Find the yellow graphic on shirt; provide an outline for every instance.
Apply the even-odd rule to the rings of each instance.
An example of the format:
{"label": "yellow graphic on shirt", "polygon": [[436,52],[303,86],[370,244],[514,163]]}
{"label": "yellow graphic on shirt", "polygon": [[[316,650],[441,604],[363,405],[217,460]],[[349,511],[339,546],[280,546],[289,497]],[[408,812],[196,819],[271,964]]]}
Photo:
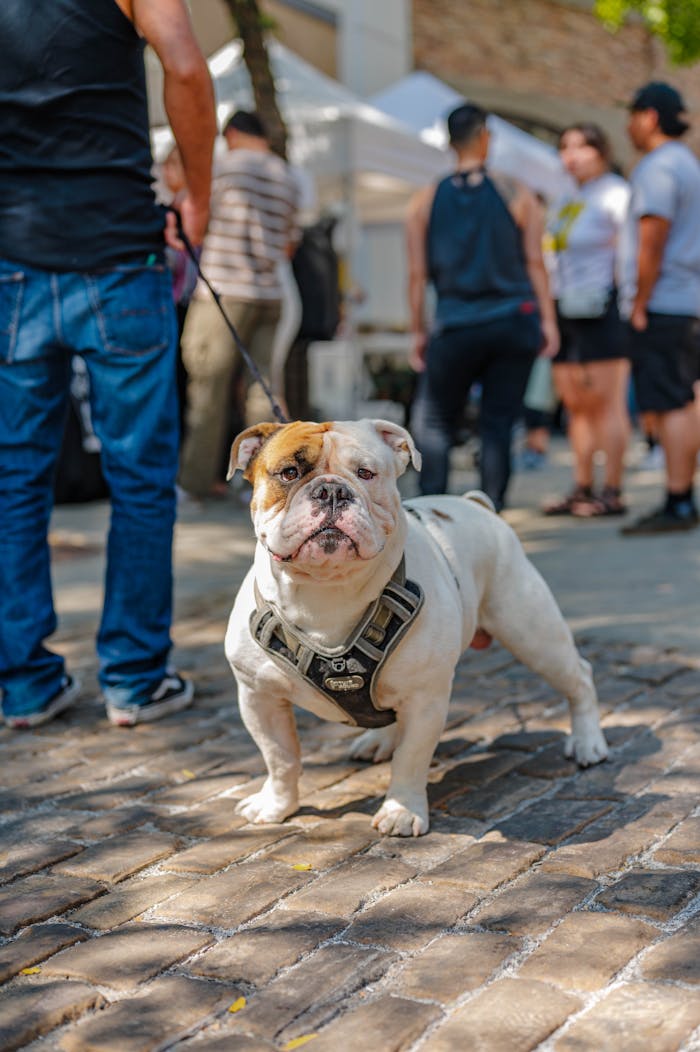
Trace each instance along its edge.
{"label": "yellow graphic on shirt", "polygon": [[560,252],[567,250],[570,232],[575,222],[585,208],[585,203],[581,201],[571,201],[561,207],[554,217],[545,238],[545,251]]}

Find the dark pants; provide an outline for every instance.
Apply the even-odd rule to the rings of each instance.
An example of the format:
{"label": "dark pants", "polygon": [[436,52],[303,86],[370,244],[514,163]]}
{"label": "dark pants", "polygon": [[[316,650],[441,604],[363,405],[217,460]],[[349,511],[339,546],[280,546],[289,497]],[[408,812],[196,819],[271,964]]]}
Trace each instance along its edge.
{"label": "dark pants", "polygon": [[541,344],[539,315],[533,314],[515,316],[439,333],[431,339],[426,356],[426,369],[422,377],[413,417],[413,431],[423,459],[420,481],[421,492],[425,495],[446,492],[448,480],[449,453],[472,384],[479,380],[482,385],[480,420],[481,454],[480,461],[481,487],[500,511],[503,506],[511,469],[511,439],[513,426],[521,410],[523,397],[532,363]]}

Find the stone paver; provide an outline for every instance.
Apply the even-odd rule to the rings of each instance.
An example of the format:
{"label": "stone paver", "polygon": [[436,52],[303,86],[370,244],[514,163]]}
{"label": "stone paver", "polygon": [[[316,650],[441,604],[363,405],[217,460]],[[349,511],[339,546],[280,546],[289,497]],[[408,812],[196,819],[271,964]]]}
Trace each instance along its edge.
{"label": "stone paver", "polygon": [[310,875],[280,863],[258,861],[246,863],[201,881],[191,888],[178,894],[154,911],[157,918],[199,924],[218,929],[234,929],[271,906],[282,896],[310,880]]}
{"label": "stone paver", "polygon": [[539,873],[534,871],[525,875],[519,880],[504,890],[491,901],[475,911],[471,918],[473,922],[490,929],[506,931],[519,935],[536,935],[542,933],[559,918],[577,906],[597,888],[594,881],[562,874]]}
{"label": "stone paver", "polygon": [[178,846],[178,839],[162,834],[136,831],[126,833],[122,836],[110,838],[102,843],[86,849],[80,855],[60,864],[56,869],[57,873],[75,877],[85,877],[110,883],[116,883],[158,861],[172,854]]}
{"label": "stone paver", "polygon": [[17,877],[37,872],[52,864],[83,852],[83,845],[67,840],[57,840],[44,843],[30,842],[12,847],[0,857],[0,884],[4,883]]}
{"label": "stone paver", "polygon": [[678,827],[655,853],[654,858],[659,862],[671,865],[680,865],[687,864],[695,866],[700,863],[700,816],[683,821]]}
{"label": "stone paver", "polygon": [[645,978],[663,981],[673,980],[689,984],[700,985],[700,921],[696,918],[676,933],[658,942],[644,957],[640,967]]}
{"label": "stone paver", "polygon": [[[507,513],[574,618],[581,649],[595,669],[611,753],[609,763],[584,772],[563,757],[567,707],[545,684],[497,646],[468,656],[457,668],[449,720],[430,771],[431,833],[408,840],[380,837],[369,823],[389,778],[389,764],[369,765],[348,759],[350,732],[298,714],[305,768],[300,813],[277,827],[250,826],[235,811],[237,800],[262,785],[262,761],[241,724],[222,645],[231,600],[252,548],[244,513],[225,505],[185,515],[178,532],[178,662],[192,671],[199,694],[192,710],[158,724],[112,729],[96,701],[93,592],[101,574],[98,559],[63,561],[55,569],[63,630],[55,641],[87,686],[75,709],[32,733],[0,732],[0,1047],[35,1052],[277,1052],[299,1039],[311,1050],[350,1048],[403,1052],[527,1052],[698,1052],[700,1048],[700,910],[698,778],[700,767],[700,652],[680,652],[649,637],[651,621],[609,626],[596,621],[591,589],[605,589],[607,577],[593,566],[617,542],[616,523],[560,523]],[[634,564],[643,575],[665,549],[654,539],[630,551],[616,546],[612,568]],[[105,525],[101,509],[64,512],[78,532],[85,520]],[[669,624],[669,601],[652,597],[659,627]],[[627,599],[637,614],[650,599],[646,588]],[[698,539],[673,540],[690,558]],[[585,566],[586,592],[576,585]]]}
{"label": "stone paver", "polygon": [[612,991],[610,995],[579,1017],[555,1043],[556,1052],[580,1052],[584,1049],[620,1048],[627,1052],[676,1052],[685,1040],[700,1024],[700,996],[681,989],[648,983],[630,983]]}
{"label": "stone paver", "polygon": [[285,899],[285,907],[290,910],[316,910],[332,915],[349,917],[369,901],[396,886],[408,882],[417,872],[402,862],[367,856],[361,856],[317,879],[312,884]]}
{"label": "stone paver", "polygon": [[668,919],[681,910],[700,890],[700,873],[674,870],[634,870],[624,874],[616,884],[602,892],[598,897],[597,901],[608,908],[626,913],[648,916],[660,920]]}
{"label": "stone paver", "polygon": [[506,1049],[516,1049],[520,1052],[529,1052],[558,1028],[582,1004],[578,999],[543,983],[518,979],[500,979],[455,1012],[447,1022],[433,1033],[430,1039],[430,1052],[452,1052],[456,1049],[468,1049],[472,1052],[502,1052]]}
{"label": "stone paver", "polygon": [[132,920],[152,907],[193,886],[193,882],[187,878],[170,874],[156,874],[149,877],[138,877],[133,880],[126,881],[103,896],[79,908],[71,916],[72,922],[101,931],[106,931]]}
{"label": "stone paver", "polygon": [[102,995],[91,985],[83,983],[56,982],[37,985],[19,985],[4,994],[0,994],[0,1048],[7,1052],[20,1049],[34,1039],[41,1037],[65,1022],[78,1018],[88,1011],[105,1003]]}
{"label": "stone paver", "polygon": [[363,1048],[368,1052],[399,1052],[410,1047],[439,1016],[439,1008],[392,996],[380,996],[371,1003],[352,1009],[330,1024],[312,1045],[315,1052],[338,1052],[338,1049],[350,1048],[357,1044],[359,1036]]}
{"label": "stone paver", "polygon": [[87,938],[88,934],[73,925],[59,924],[39,924],[25,929],[15,940],[0,947],[0,984],[15,975],[23,969],[34,966],[65,947]]}
{"label": "stone paver", "polygon": [[323,947],[288,971],[273,980],[253,998],[236,1017],[241,1029],[283,1043],[304,1033],[313,1032],[336,1013],[338,1004],[356,991],[378,980],[396,959],[395,955],[380,949],[343,944]]}
{"label": "stone paver", "polygon": [[635,919],[585,911],[578,911],[568,915],[525,961],[518,974],[524,978],[542,980],[572,991],[594,991],[603,988],[629,960],[658,937],[658,929]]}
{"label": "stone paver", "polygon": [[118,990],[129,989],[169,968],[172,964],[185,958],[208,945],[213,939],[208,933],[191,931],[174,925],[142,924],[113,931],[60,952],[42,967],[43,974],[57,978],[80,979]]}
{"label": "stone paver", "polygon": [[25,925],[44,920],[56,914],[60,914],[70,908],[97,897],[104,892],[103,886],[95,881],[79,878],[61,878],[57,875],[41,876],[32,875],[23,880],[19,885],[9,884],[0,890],[0,933],[10,935]]}
{"label": "stone paver", "polygon": [[132,1000],[115,1003],[92,1018],[87,1020],[62,1037],[59,1047],[66,1052],[154,1052],[194,1026],[205,1021],[223,1011],[237,998],[239,991],[233,988],[182,977],[165,977],[152,984],[145,992]]}
{"label": "stone paver", "polygon": [[277,910],[235,935],[221,940],[190,964],[188,970],[194,974],[222,981],[242,982],[258,987],[262,986],[275,976],[280,970],[293,964],[347,926],[346,919],[331,917],[322,913]]}
{"label": "stone paver", "polygon": [[447,1004],[466,992],[478,989],[506,959],[521,949],[523,941],[512,936],[488,932],[469,932],[461,934],[448,934],[430,944],[420,955],[413,957],[391,982],[391,989],[401,996]]}
{"label": "stone paver", "polygon": [[372,944],[380,944],[394,948],[415,950],[431,941],[444,929],[452,926],[472,909],[477,900],[476,896],[467,890],[451,885],[436,884],[432,886],[427,882],[418,882],[390,891],[377,902],[367,907],[353,922],[346,933],[351,940]]}
{"label": "stone paver", "polygon": [[507,839],[500,832],[486,834],[483,839],[429,871],[429,879],[450,882],[479,891],[490,891],[525,871],[545,853],[545,848],[539,845]]}

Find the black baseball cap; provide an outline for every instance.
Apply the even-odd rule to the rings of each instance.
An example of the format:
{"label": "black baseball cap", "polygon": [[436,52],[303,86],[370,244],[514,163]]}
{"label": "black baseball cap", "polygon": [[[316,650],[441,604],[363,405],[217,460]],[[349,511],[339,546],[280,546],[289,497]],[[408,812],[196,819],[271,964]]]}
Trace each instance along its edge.
{"label": "black baseball cap", "polygon": [[638,89],[629,106],[630,110],[637,111],[652,109],[658,113],[660,127],[665,134],[679,134],[688,129],[689,125],[681,116],[686,110],[685,102],[679,92],[670,85],[664,82],[651,82]]}

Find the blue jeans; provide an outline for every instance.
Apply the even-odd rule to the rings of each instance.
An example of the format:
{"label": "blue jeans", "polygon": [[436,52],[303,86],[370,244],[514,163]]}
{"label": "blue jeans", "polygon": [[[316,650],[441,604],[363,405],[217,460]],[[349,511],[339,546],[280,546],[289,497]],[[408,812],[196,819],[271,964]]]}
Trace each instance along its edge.
{"label": "blue jeans", "polygon": [[142,704],[167,672],[172,606],[172,541],[179,434],[175,374],[176,326],[169,275],[163,266],[125,265],[94,273],[50,273],[0,259],[0,684],[5,714],[20,715],[40,711],[60,688],[65,671],[63,659],[44,645],[56,627],[47,536],[52,503],[52,485],[65,419],[72,354],[83,356],[90,376],[93,425],[102,445],[102,462],[112,499],[103,613],[97,639],[100,683],[106,698],[114,705]]}
{"label": "blue jeans", "polygon": [[431,337],[426,354],[426,368],[421,377],[412,418],[412,430],[423,459],[419,487],[423,495],[447,492],[449,456],[471,386],[478,380],[482,385],[479,426],[481,440],[480,487],[493,501],[498,511],[502,509],[511,472],[511,441],[513,426],[522,409],[522,402],[532,364],[542,341],[539,314],[531,313],[502,318],[466,327],[439,332]]}

